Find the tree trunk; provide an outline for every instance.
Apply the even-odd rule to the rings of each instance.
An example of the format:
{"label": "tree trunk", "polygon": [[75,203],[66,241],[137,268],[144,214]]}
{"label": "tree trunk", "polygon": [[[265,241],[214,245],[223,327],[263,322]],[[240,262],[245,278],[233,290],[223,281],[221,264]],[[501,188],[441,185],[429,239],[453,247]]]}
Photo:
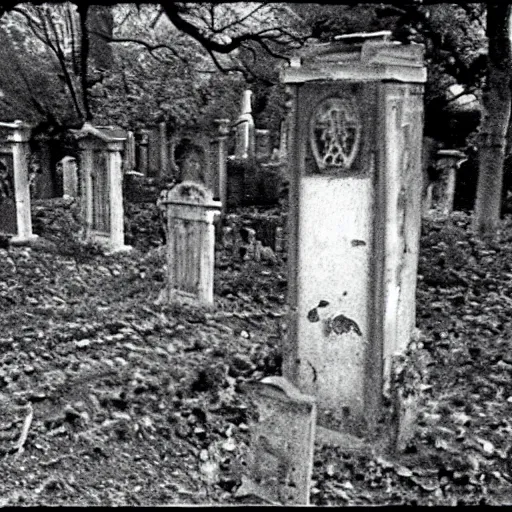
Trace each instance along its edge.
{"label": "tree trunk", "polygon": [[504,4],[493,3],[487,5],[487,34],[489,43],[487,76],[483,97],[483,116],[480,131],[479,173],[473,227],[477,235],[482,238],[491,238],[496,235],[499,223],[500,214],[507,129],[510,121],[511,101],[510,79],[511,75],[510,67],[512,62],[511,53],[510,27],[511,19],[511,6]]}
{"label": "tree trunk", "polygon": [[92,114],[90,110],[88,94],[88,68],[89,46],[89,34],[87,22],[89,7],[86,3],[77,5],[80,18],[81,38],[80,52],[81,60],[81,78],[82,98],[85,114],[85,121],[92,121]]}

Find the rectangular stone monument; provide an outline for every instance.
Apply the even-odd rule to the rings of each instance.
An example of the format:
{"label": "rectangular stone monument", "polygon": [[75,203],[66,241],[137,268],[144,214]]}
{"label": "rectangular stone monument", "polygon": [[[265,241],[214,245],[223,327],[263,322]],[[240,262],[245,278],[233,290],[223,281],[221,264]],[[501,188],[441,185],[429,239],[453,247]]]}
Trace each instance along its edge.
{"label": "rectangular stone monument", "polygon": [[130,249],[124,243],[123,177],[121,162],[121,155],[126,137],[125,132],[119,129],[95,127],[86,122],[81,130],[72,130],[78,140],[80,150],[81,166],[82,213],[85,223],[84,240],[97,242],[103,245],[111,252]]}
{"label": "rectangular stone monument", "polygon": [[58,166],[60,167],[62,175],[62,179],[63,197],[68,198],[73,198],[77,197],[78,193],[78,172],[77,163],[75,158],[70,156],[66,156],[58,162]]}
{"label": "rectangular stone monument", "polygon": [[381,411],[381,400],[389,379],[392,356],[405,350],[410,341],[415,322],[415,293],[421,216],[423,87],[427,75],[423,62],[423,46],[360,37],[356,42],[348,39],[325,45],[313,45],[283,71],[282,80],[288,87],[290,128],[288,153],[290,176],[288,323],[287,339],[284,345],[283,374],[302,391],[317,398],[319,423],[332,429],[360,436],[374,433]]}
{"label": "rectangular stone monument", "polygon": [[308,505],[313,465],[316,413],[315,398],[302,393],[283,377],[266,377],[260,382],[246,385],[246,389],[250,392],[256,404],[260,419],[251,430],[251,459],[249,465],[249,475],[242,478],[242,486],[237,490],[236,496],[256,496],[270,503],[280,505]]}
{"label": "rectangular stone monument", "polygon": [[215,232],[214,223],[216,215],[220,213],[221,203],[212,199],[212,192],[198,182],[184,181],[167,192],[167,196],[161,201],[161,206],[166,209],[167,223],[167,284],[165,301],[170,302],[187,302],[209,306],[214,305],[213,284]]}
{"label": "rectangular stone monument", "polygon": [[12,123],[0,123],[0,185],[1,189],[0,200],[0,231],[11,236],[11,243],[26,243],[38,238],[32,232],[30,185],[28,164],[29,158],[29,144],[32,127],[18,120]]}

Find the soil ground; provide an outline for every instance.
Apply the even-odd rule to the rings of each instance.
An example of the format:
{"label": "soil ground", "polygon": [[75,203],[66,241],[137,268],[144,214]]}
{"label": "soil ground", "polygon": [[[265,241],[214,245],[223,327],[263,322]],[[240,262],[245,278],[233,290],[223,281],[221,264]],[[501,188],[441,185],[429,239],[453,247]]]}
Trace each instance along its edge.
{"label": "soil ground", "polygon": [[[13,247],[0,253],[0,506],[63,505],[91,506],[200,504],[223,505],[258,503],[258,499],[235,498],[249,454],[249,431],[254,407],[240,388],[241,383],[280,373],[279,342],[285,321],[286,263],[238,262],[224,250],[217,251],[215,277],[216,310],[210,311],[190,307],[157,305],[157,298],[164,283],[163,258],[153,204],[131,205],[127,211],[134,251],[107,257],[74,241],[76,206],[64,201],[38,201],[33,207],[34,225],[42,240],[31,247]],[[327,446],[316,445],[311,502],[315,505],[411,505],[502,504],[511,503],[512,389],[512,221],[505,219],[499,241],[486,245],[471,237],[468,216],[456,213],[447,219],[426,219],[423,224],[417,302],[421,343],[429,358],[418,431],[403,454],[354,453]]]}

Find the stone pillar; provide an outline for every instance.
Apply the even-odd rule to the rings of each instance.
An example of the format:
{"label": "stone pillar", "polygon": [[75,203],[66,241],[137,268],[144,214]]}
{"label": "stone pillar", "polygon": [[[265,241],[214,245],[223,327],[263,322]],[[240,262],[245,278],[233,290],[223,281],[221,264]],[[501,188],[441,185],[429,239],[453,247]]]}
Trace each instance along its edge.
{"label": "stone pillar", "polygon": [[456,173],[461,164],[467,160],[466,154],[458,150],[438,150],[436,157],[437,157],[436,166],[439,171],[439,176],[437,180],[431,184],[431,207],[444,215],[449,215],[453,210],[456,180]]}
{"label": "stone pillar", "polygon": [[160,167],[159,176],[162,177],[168,173],[168,149],[167,130],[167,126],[165,122],[161,122],[159,125],[159,138],[160,160]]}
{"label": "stone pillar", "polygon": [[138,152],[137,171],[147,176],[148,175],[149,161],[149,135],[147,130],[140,129],[137,133],[138,145]]}
{"label": "stone pillar", "polygon": [[242,102],[241,113],[235,125],[236,127],[236,135],[235,158],[242,159],[252,158],[254,155],[254,122],[252,114],[251,100],[252,92],[251,90],[246,90],[243,95]]}
{"label": "stone pillar", "polygon": [[188,302],[212,307],[214,303],[213,288],[215,234],[214,221],[221,208],[220,202],[213,200],[211,191],[197,182],[185,181],[167,191],[167,195],[161,202],[161,206],[166,210],[167,222],[167,275],[166,302]]}
{"label": "stone pillar", "polygon": [[423,108],[423,85],[426,79],[422,45],[363,39],[351,44],[348,40],[314,47],[284,70],[281,80],[290,87],[291,101],[288,165],[290,174],[289,253],[288,304],[289,308],[288,335],[283,347],[283,374],[304,393],[316,396],[319,410],[319,423],[339,431],[361,435],[374,432],[384,390],[389,380],[391,363],[395,353],[403,353],[410,341],[415,325],[415,293],[421,214],[421,152]]}
{"label": "stone pillar", "polygon": [[85,221],[85,229],[84,236],[85,240],[97,242],[103,245],[111,252],[131,249],[124,245],[123,179],[121,154],[126,138],[120,135],[118,129],[116,134],[109,133],[109,129],[100,129],[86,123],[82,129],[73,131],[78,140],[81,153],[82,205],[82,214]]}
{"label": "stone pillar", "polygon": [[280,130],[279,150],[278,151],[280,161],[284,161],[287,159],[288,149],[289,126],[289,122],[288,118],[281,121]]}
{"label": "stone pillar", "polygon": [[229,119],[216,119],[215,122],[217,125],[218,130],[217,145],[217,174],[215,192],[215,196],[218,197],[222,205],[223,212],[225,210],[227,203],[227,156],[226,143],[229,132]]}
{"label": "stone pillar", "polygon": [[4,144],[9,147],[12,152],[12,158],[14,189],[14,197],[16,216],[16,234],[11,238],[11,242],[21,244],[29,242],[38,237],[32,233],[31,210],[31,203],[28,162],[29,158],[29,144],[31,133],[31,127],[21,121],[18,120],[12,123],[0,123],[0,130],[3,134]]}
{"label": "stone pillar", "polygon": [[58,164],[61,168],[62,175],[63,191],[63,197],[73,198],[77,197],[78,193],[78,174],[77,163],[75,158],[70,156],[66,156],[62,158]]}
{"label": "stone pillar", "polygon": [[136,149],[135,136],[133,131],[128,131],[127,134],[124,159],[125,163],[124,168],[125,172],[131,172],[136,170]]}

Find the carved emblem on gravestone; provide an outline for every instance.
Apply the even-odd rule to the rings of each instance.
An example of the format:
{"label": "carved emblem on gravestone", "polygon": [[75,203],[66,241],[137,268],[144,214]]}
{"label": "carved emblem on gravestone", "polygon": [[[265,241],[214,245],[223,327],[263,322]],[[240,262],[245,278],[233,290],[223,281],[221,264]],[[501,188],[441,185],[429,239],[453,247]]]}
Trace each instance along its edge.
{"label": "carved emblem on gravestone", "polygon": [[347,98],[337,97],[332,97],[321,101],[314,111],[310,121],[310,142],[312,151],[318,167],[320,171],[342,171],[350,169],[359,150],[361,135],[361,124],[358,110],[354,102]]}

